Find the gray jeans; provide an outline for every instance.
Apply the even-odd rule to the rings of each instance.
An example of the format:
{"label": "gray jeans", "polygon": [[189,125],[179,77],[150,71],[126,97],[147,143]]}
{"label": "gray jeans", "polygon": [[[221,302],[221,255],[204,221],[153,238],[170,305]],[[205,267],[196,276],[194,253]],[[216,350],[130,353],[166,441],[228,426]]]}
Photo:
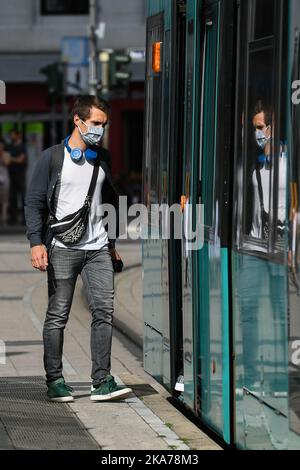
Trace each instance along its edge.
{"label": "gray jeans", "polygon": [[99,384],[110,373],[111,363],[111,354],[114,290],[114,277],[113,268],[108,245],[99,250],[79,250],[71,248],[62,248],[54,246],[48,252],[49,259],[48,264],[48,307],[43,330],[44,350],[44,362],[47,384],[62,377],[62,361],[64,334],[64,330],[67,323],[72,303],[77,277],[81,275],[87,297],[90,310],[92,315],[91,332],[92,381],[94,386]]}

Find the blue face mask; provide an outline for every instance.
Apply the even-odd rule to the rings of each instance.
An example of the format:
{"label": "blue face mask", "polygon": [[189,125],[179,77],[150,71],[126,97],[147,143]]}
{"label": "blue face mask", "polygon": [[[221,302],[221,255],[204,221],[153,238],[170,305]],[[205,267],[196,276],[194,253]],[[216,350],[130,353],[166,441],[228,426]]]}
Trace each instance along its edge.
{"label": "blue face mask", "polygon": [[271,140],[271,137],[267,137],[264,131],[257,129],[255,132],[255,136],[257,144],[261,149],[264,149],[269,141]]}
{"label": "blue face mask", "polygon": [[89,126],[81,120],[81,121],[87,128],[87,132],[85,133],[82,132],[79,126],[78,127],[79,131],[84,142],[87,146],[98,146],[103,137],[104,133],[104,129],[101,125],[101,127],[95,127]]}

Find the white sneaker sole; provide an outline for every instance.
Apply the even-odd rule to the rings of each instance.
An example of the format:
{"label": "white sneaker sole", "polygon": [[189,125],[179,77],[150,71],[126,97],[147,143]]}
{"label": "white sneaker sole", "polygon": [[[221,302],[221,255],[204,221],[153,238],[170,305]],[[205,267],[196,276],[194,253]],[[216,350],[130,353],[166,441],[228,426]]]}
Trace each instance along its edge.
{"label": "white sneaker sole", "polygon": [[124,389],[116,391],[106,395],[91,395],[90,400],[98,402],[99,401],[106,401],[113,400],[119,398],[124,398],[128,396],[128,395],[132,393],[132,389],[128,388],[124,388]]}
{"label": "white sneaker sole", "polygon": [[175,388],[176,391],[184,392],[184,384],[182,383],[176,383]]}
{"label": "white sneaker sole", "polygon": [[62,397],[52,398],[48,398],[48,401],[55,402],[65,403],[68,402],[72,402],[74,401],[74,397],[73,396],[70,396],[66,397]]}

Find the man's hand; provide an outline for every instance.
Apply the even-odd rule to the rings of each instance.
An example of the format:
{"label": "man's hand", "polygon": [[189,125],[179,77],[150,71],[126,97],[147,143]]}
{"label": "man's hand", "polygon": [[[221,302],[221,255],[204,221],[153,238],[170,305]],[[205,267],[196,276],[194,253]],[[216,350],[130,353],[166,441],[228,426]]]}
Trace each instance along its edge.
{"label": "man's hand", "polygon": [[110,251],[111,256],[113,260],[121,260],[121,258],[119,254],[118,253],[115,248],[111,248]]}
{"label": "man's hand", "polygon": [[114,272],[117,273],[121,272],[123,269],[124,264],[123,263],[120,256],[116,250],[115,248],[111,249],[110,248],[110,253],[112,261],[113,267]]}
{"label": "man's hand", "polygon": [[41,271],[46,271],[48,264],[48,256],[47,251],[44,245],[39,245],[41,246],[36,246],[31,249],[31,262],[33,267]]}
{"label": "man's hand", "polygon": [[16,157],[11,157],[11,160],[10,158],[11,163],[16,163],[14,164],[22,165],[26,160],[26,155],[24,154],[22,154]]}
{"label": "man's hand", "polygon": [[10,166],[11,162],[11,157],[9,153],[4,153],[2,157],[2,160],[5,166],[8,167]]}

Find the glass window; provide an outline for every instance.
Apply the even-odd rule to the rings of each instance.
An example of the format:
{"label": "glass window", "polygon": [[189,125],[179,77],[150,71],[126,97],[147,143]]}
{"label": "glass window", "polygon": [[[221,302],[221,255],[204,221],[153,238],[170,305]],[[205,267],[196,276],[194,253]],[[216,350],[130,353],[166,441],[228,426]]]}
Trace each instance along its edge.
{"label": "glass window", "polygon": [[254,40],[274,35],[274,21],[275,17],[274,13],[275,11],[274,4],[274,0],[255,0],[254,19]]}
{"label": "glass window", "polygon": [[44,15],[85,15],[89,14],[89,1],[76,2],[72,0],[41,0],[41,14]]}
{"label": "glass window", "polygon": [[249,53],[249,71],[247,89],[247,95],[248,107],[246,127],[245,144],[246,153],[245,158],[244,204],[244,233],[252,237],[267,242],[269,237],[270,190],[271,175],[274,138],[274,127],[273,94],[273,48],[267,48],[263,50],[255,50]]}
{"label": "glass window", "polygon": [[218,4],[211,8],[211,14],[206,16],[204,28],[205,36],[203,44],[203,68],[202,89],[203,93],[201,133],[202,139],[202,145],[201,154],[202,166],[200,163],[201,172],[200,177],[202,189],[202,204],[204,204],[205,210],[204,222],[206,227],[211,227],[214,225],[215,195],[216,173],[215,175],[216,147],[216,136],[218,92],[217,84],[218,76],[218,65],[217,60],[219,36],[218,13]]}
{"label": "glass window", "polygon": [[145,164],[146,181],[144,189],[146,201],[147,205],[158,203],[160,199],[160,187],[159,183],[160,175],[160,147],[161,141],[160,137],[161,119],[162,73],[155,73],[152,68],[153,63],[152,56],[152,45],[156,42],[162,42],[163,34],[163,18],[161,14],[148,20],[148,46],[147,69],[147,75],[146,98],[148,105],[146,119],[146,145],[145,149],[146,153]]}
{"label": "glass window", "polygon": [[[288,67],[283,65],[285,56],[289,56],[284,31],[287,15],[283,13],[288,1],[244,0],[241,4],[241,12],[239,64],[239,85],[237,89],[238,111],[237,121],[236,158],[238,165],[236,173],[238,190],[236,197],[238,226],[237,237],[237,246],[242,249],[234,258],[234,275],[233,279],[235,320],[236,382],[236,441],[240,447],[251,449],[257,448],[258,444],[264,449],[293,448],[297,443],[295,436],[289,441],[290,418],[294,419],[300,407],[289,416],[287,399],[289,394],[287,370],[287,329],[291,316],[291,306],[287,306],[287,267],[284,262],[288,232],[283,228],[286,221],[287,175],[287,142],[290,148],[288,125],[287,105],[290,98],[290,85],[287,71]],[[299,309],[297,305],[297,320],[299,324]],[[239,222],[243,221],[242,230]],[[293,300],[296,306],[296,295]]]}

